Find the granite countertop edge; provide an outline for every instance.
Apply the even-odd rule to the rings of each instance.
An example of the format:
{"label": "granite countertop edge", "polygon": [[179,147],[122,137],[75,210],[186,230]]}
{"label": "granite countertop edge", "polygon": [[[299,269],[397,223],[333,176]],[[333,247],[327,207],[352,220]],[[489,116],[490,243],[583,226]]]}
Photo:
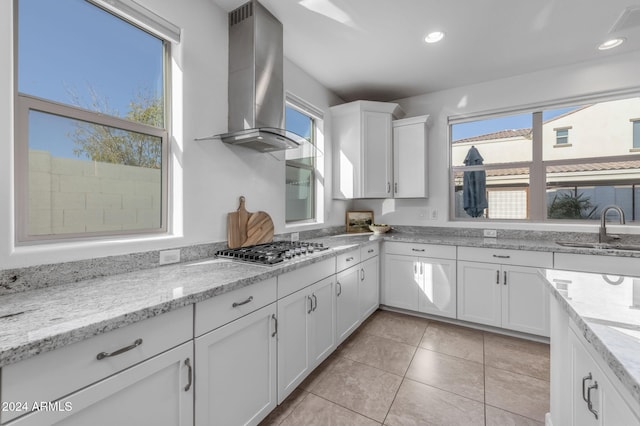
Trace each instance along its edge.
{"label": "granite countertop edge", "polygon": [[[246,268],[247,272],[239,278],[220,283],[213,283],[207,288],[163,301],[125,309],[97,319],[78,317],[70,319],[76,324],[65,328],[53,330],[49,335],[28,339],[24,336],[8,336],[0,333],[0,368],[64,346],[65,346],[183,307],[259,282],[335,256],[373,241],[389,241],[477,247],[503,249],[510,249],[587,254],[615,255],[626,257],[640,257],[640,252],[626,252],[618,250],[595,250],[559,246],[551,241],[482,238],[430,235],[419,235],[392,232],[388,234],[374,235],[369,233],[320,237],[315,239],[333,249],[324,253],[282,265],[270,267],[242,264],[239,268]],[[107,277],[103,277],[56,286],[56,290],[67,287],[78,291],[91,286],[101,285],[124,280],[142,280],[152,273],[147,270],[142,270]],[[162,275],[161,279],[187,265],[207,263],[207,259],[183,264],[175,264],[155,268],[153,278]],[[32,290],[0,297],[0,321],[3,321],[2,301],[13,300],[40,294],[44,291],[55,291],[50,289]],[[38,310],[37,306],[30,310]]]}
{"label": "granite countertop edge", "polygon": [[590,323],[577,312],[571,304],[546,277],[542,272],[541,274],[542,278],[550,292],[568,314],[569,316],[581,331],[584,338],[590,345],[602,358],[607,365],[636,402],[640,405],[640,383],[615,353],[602,339],[599,332],[595,330]]}

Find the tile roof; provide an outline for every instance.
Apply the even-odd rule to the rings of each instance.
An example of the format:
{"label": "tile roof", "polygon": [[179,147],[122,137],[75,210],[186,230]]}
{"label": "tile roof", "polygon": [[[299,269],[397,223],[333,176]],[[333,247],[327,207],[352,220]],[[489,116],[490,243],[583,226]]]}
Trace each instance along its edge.
{"label": "tile roof", "polygon": [[503,130],[496,132],[466,138],[453,141],[454,144],[488,140],[495,139],[502,139],[520,137],[531,139],[532,129],[530,128],[525,128],[521,129],[517,129]]}

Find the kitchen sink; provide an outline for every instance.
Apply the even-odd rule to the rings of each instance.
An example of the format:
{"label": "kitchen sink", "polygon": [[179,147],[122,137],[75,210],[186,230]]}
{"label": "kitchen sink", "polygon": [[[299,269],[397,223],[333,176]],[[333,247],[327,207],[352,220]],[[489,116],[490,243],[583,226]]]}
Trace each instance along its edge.
{"label": "kitchen sink", "polygon": [[605,250],[619,250],[640,251],[640,245],[627,244],[617,243],[594,243],[578,242],[560,241],[556,241],[556,244],[567,247],[583,248],[587,248]]}

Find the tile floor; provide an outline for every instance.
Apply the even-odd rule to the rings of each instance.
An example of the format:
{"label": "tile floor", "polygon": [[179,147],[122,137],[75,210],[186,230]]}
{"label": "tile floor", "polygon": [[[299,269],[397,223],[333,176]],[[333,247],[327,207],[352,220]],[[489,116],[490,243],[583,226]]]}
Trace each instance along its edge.
{"label": "tile floor", "polygon": [[544,414],[549,410],[549,349],[548,345],[386,311],[377,311],[291,394],[288,398],[265,419],[261,425],[305,426],[312,425],[493,425],[544,425]]}

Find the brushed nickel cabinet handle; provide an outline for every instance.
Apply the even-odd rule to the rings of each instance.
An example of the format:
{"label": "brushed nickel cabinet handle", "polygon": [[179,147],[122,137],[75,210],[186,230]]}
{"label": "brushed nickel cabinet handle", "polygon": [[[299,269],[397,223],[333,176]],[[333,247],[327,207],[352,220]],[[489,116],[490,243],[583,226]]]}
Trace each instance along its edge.
{"label": "brushed nickel cabinet handle", "polygon": [[590,371],[589,374],[582,379],[582,395],[584,402],[588,402],[586,395],[586,390],[585,386],[587,380],[588,381],[592,380],[592,375]]}
{"label": "brushed nickel cabinet handle", "polygon": [[346,262],[349,262],[354,260],[354,257],[348,257],[347,259],[346,257]]}
{"label": "brushed nickel cabinet handle", "polygon": [[412,248],[412,251],[417,252],[425,252],[425,249],[420,249]]}
{"label": "brushed nickel cabinet handle", "polygon": [[500,272],[498,269],[496,272],[496,284],[498,284],[499,286]]}
{"label": "brushed nickel cabinet handle", "polygon": [[372,253],[376,250],[373,249],[370,249],[369,248],[368,253]]}
{"label": "brushed nickel cabinet handle", "polygon": [[311,296],[307,296],[309,303],[309,308],[307,312],[309,315],[313,310],[313,300]]}
{"label": "brushed nickel cabinet handle", "polygon": [[387,182],[387,191],[385,192],[390,193],[391,191],[391,187],[390,182]]}
{"label": "brushed nickel cabinet handle", "polygon": [[361,281],[364,281],[365,277],[365,272],[363,268],[361,268]]}
{"label": "brushed nickel cabinet handle", "polygon": [[272,318],[274,321],[274,331],[271,336],[274,337],[275,337],[278,331],[278,322],[277,318],[275,314],[272,314]]}
{"label": "brushed nickel cabinet handle", "polygon": [[143,343],[143,338],[139,338],[134,341],[134,343],[128,346],[122,348],[110,353],[106,352],[101,352],[97,354],[96,359],[101,360],[108,357],[114,357],[133,349],[139,346]]}
{"label": "brushed nickel cabinet handle", "polygon": [[189,389],[191,388],[193,380],[193,372],[189,357],[184,362],[184,363],[188,368],[188,382],[184,389],[185,392],[190,390]]}
{"label": "brushed nickel cabinet handle", "polygon": [[394,190],[397,195],[398,191],[398,183],[396,183],[398,182],[394,183]]}
{"label": "brushed nickel cabinet handle", "polygon": [[506,287],[507,283],[507,271],[504,271],[503,276],[503,283]]}
{"label": "brushed nickel cabinet handle", "polygon": [[599,414],[597,410],[593,409],[593,405],[591,399],[591,391],[595,389],[598,389],[598,385],[597,381],[594,381],[594,384],[588,387],[587,392],[587,403],[589,411],[595,416],[595,419],[598,419],[598,414]]}
{"label": "brushed nickel cabinet handle", "polygon": [[250,296],[245,300],[241,302],[234,302],[232,305],[233,308],[244,305],[251,302],[253,300],[253,296]]}
{"label": "brushed nickel cabinet handle", "polygon": [[335,283],[337,284],[337,288],[339,291],[337,294],[337,296],[340,296],[342,292],[342,287],[340,283],[339,282]]}
{"label": "brushed nickel cabinet handle", "polygon": [[510,255],[499,255],[493,254],[494,259],[495,258],[508,259],[510,258]]}
{"label": "brushed nickel cabinet handle", "polygon": [[314,301],[314,305],[313,309],[314,313],[317,308],[318,304],[317,300],[317,296],[314,294],[312,294],[313,299]]}

